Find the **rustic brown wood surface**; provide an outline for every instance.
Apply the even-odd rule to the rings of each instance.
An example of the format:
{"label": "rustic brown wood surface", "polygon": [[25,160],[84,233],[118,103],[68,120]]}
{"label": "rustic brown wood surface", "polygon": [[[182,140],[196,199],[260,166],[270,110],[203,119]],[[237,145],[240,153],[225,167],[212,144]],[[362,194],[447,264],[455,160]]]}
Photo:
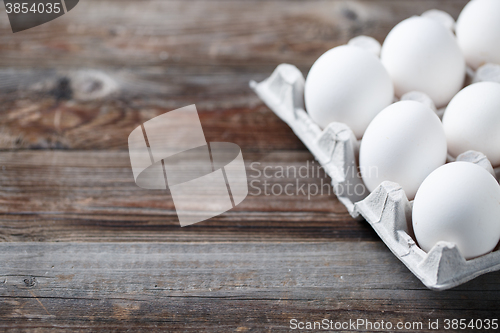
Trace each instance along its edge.
{"label": "rustic brown wood surface", "polygon": [[[265,183],[282,185],[297,181],[297,176],[280,177],[274,172],[284,165],[315,171],[312,156],[284,123],[263,104],[248,87],[249,80],[262,81],[280,62],[294,63],[306,74],[314,60],[325,51],[363,33],[381,41],[398,21],[433,8],[445,10],[456,18],[467,0],[267,1],[248,0],[178,1],[82,0],[71,12],[43,26],[12,34],[2,5],[0,9],[0,242],[0,331],[80,330],[177,331],[288,331],[290,318],[304,321],[366,319],[371,321],[422,322],[427,329],[428,320],[445,319],[500,319],[500,272],[488,274],[447,292],[430,292],[397,260],[365,222],[353,220],[335,196],[327,192],[309,197],[301,191],[292,195],[265,195]],[[138,189],[133,180],[127,149],[127,136],[135,127],[157,115],[190,104],[196,103],[207,140],[234,142],[242,148],[250,181],[255,181],[246,200],[231,211],[193,226],[180,228],[169,191]],[[328,189],[325,174],[311,174],[299,179],[301,185]]]}
{"label": "rustic brown wood surface", "polygon": [[482,317],[491,318],[498,315],[498,273],[495,280],[486,275],[451,291],[437,293],[425,289],[417,279],[379,242],[276,242],[263,244],[258,242],[160,243],[5,243],[0,245],[0,258],[5,268],[0,278],[2,298],[0,328],[23,328],[48,327],[95,330],[99,328],[136,330],[145,329],[178,331],[258,331],[271,332],[285,330],[292,318],[305,321],[327,319],[343,321],[366,319],[370,321],[391,321],[396,325],[399,321],[422,322],[427,326],[429,319]]}

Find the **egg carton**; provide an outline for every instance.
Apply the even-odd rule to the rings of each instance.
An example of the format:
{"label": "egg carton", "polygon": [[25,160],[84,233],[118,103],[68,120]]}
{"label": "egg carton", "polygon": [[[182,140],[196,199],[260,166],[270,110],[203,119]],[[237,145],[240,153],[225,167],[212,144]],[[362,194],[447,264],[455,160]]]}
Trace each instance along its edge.
{"label": "egg carton", "polygon": [[[339,199],[354,218],[364,218],[398,259],[402,261],[414,275],[420,279],[431,290],[445,290],[457,286],[488,272],[500,270],[500,251],[498,247],[493,252],[474,259],[465,260],[454,243],[440,241],[427,253],[416,244],[411,221],[413,202],[408,200],[401,186],[393,182],[386,181],[369,194],[358,172],[357,163],[359,144],[350,128],[343,123],[331,123],[323,130],[313,122],[305,110],[303,98],[305,80],[301,72],[294,65],[280,64],[270,77],[260,83],[253,81],[249,85],[274,113],[290,126],[293,131],[306,146],[331,178],[334,191]],[[500,171],[493,169],[490,163],[483,154],[471,151],[460,155],[457,160],[468,161],[480,165],[494,175]],[[424,94],[414,93],[403,97],[429,103]]]}

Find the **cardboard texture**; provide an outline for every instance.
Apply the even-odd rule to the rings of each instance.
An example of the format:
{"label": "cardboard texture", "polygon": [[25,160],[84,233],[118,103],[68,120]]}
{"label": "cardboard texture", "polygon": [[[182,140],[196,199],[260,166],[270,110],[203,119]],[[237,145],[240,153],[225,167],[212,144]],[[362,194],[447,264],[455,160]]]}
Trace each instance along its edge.
{"label": "cardboard texture", "polygon": [[[303,94],[305,80],[301,72],[294,65],[280,64],[269,78],[260,83],[250,82],[250,86],[256,93],[283,121],[287,123],[310,151],[332,179],[332,184],[339,199],[347,208],[350,214],[355,218],[362,216],[372,227],[396,257],[400,259],[424,285],[433,290],[443,290],[455,287],[485,273],[500,270],[500,249],[472,260],[465,260],[453,243],[439,242],[427,253],[420,249],[414,240],[411,219],[412,202],[409,202],[403,190],[398,184],[389,181],[383,182],[373,193],[368,193],[357,171],[357,159],[359,143],[347,125],[340,123],[332,123],[322,130],[311,119],[304,109]],[[493,169],[490,163],[483,154],[470,151],[459,156],[457,160],[468,161],[480,165],[494,175],[500,170]],[[414,99],[420,101],[428,101],[421,93],[407,94],[404,99]],[[350,187],[359,191],[345,191]]]}

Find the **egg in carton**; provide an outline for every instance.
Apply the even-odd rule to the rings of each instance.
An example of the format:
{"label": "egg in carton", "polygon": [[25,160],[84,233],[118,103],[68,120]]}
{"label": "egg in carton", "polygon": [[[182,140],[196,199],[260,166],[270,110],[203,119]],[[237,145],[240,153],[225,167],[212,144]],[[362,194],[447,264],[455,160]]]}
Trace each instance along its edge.
{"label": "egg in carton", "polygon": [[[498,247],[492,252],[473,259],[465,260],[455,243],[440,241],[427,253],[416,244],[412,228],[412,201],[408,200],[402,187],[395,182],[385,181],[369,194],[359,174],[357,159],[359,152],[359,142],[349,127],[341,123],[331,123],[322,130],[311,118],[305,110],[303,97],[305,80],[301,72],[294,65],[280,64],[270,77],[260,83],[250,82],[251,87],[273,112],[286,122],[317,160],[331,178],[334,190],[338,198],[346,207],[352,217],[366,220],[397,258],[401,260],[410,270],[417,277],[430,289],[443,290],[455,287],[485,273],[500,270],[500,251]],[[500,66],[488,64],[474,72],[468,69],[468,82],[493,81],[500,82]],[[484,168],[494,176],[500,175],[500,168],[495,170],[484,154],[477,152],[469,151],[458,156],[456,160],[474,163]],[[348,44],[362,47],[376,54],[380,53],[380,44],[370,37],[360,36],[351,40]],[[441,118],[445,109],[436,110],[431,99],[423,93],[411,92],[402,96],[401,100],[414,100],[427,105],[437,112]],[[451,24],[447,16],[437,11],[431,11],[426,14],[445,21]]]}

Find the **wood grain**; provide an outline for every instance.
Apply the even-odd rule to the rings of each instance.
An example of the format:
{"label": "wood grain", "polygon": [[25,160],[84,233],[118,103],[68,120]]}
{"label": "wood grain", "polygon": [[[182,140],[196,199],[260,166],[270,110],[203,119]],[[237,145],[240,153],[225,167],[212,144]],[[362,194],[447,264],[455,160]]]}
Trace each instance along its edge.
{"label": "wood grain", "polygon": [[[0,149],[76,149],[127,150],[127,137],[132,130],[147,120],[176,108],[146,105],[139,103],[131,105],[119,99],[107,101],[76,104],[72,101],[62,101],[58,102],[53,99],[44,97],[32,100],[18,99],[7,100],[0,107]],[[197,104],[206,139],[210,142],[233,142],[240,145],[245,151],[253,151],[268,152],[276,150],[305,150],[304,146],[286,125],[268,109],[262,105],[251,107],[237,107],[210,111],[200,108]],[[182,106],[194,103],[186,101]]]}
{"label": "wood grain", "polygon": [[278,64],[286,62],[298,66],[305,76],[318,55],[360,34],[372,36],[381,42],[393,26],[403,19],[437,7],[456,17],[468,0],[370,0],[354,1],[236,0],[184,1],[156,0],[82,0],[70,13],[43,26],[12,34],[2,6],[0,10],[0,331],[17,332],[70,331],[263,332],[288,331],[289,320],[345,320],[363,318],[373,321],[424,321],[449,318],[479,319],[500,318],[500,273],[487,274],[453,290],[438,293],[427,290],[388,250],[365,221],[354,221],[333,195],[251,195],[235,209],[197,225],[180,228],[169,191],[142,190],[134,184],[127,149],[127,137],[134,128],[157,115],[187,105],[196,103],[207,140],[234,142],[242,148],[249,178],[262,191],[264,182],[281,185],[299,180],[302,184],[319,186],[328,179],[321,176],[293,177],[264,176],[264,167],[292,166],[301,168],[314,160],[290,129],[248,89],[248,81],[266,79]]}
{"label": "wood grain", "polygon": [[[245,201],[231,211],[190,227],[180,228],[172,199],[168,191],[140,189],[134,182],[128,152],[114,151],[21,151],[17,152],[0,152],[0,239],[6,241],[237,241],[247,240],[270,241],[291,239],[299,241],[315,241],[327,239],[362,240],[374,240],[378,238],[365,222],[353,220],[332,193],[327,175],[319,172],[309,153],[305,152],[284,151],[271,153],[243,153],[246,162],[248,179],[250,183],[249,194]],[[288,184],[290,196],[277,192]],[[282,176],[279,171],[288,167],[290,171]]]}
{"label": "wood grain", "polygon": [[0,323],[0,327],[21,330],[35,327],[43,330],[52,327],[67,330],[139,330],[147,328],[157,331],[203,331],[207,332],[234,331],[289,331],[289,319],[318,321],[324,318],[339,321],[355,320],[361,318],[373,321],[420,321],[427,325],[429,319],[460,318],[476,319],[497,317],[500,304],[499,273],[486,275],[454,290],[436,293],[425,289],[417,279],[379,242],[348,243],[344,242],[292,243],[283,242],[270,244],[252,243],[213,243],[209,244],[165,243],[103,244],[99,243],[67,244],[8,243],[0,244],[0,260],[4,268],[0,276],[0,308],[3,319]]}
{"label": "wood grain", "polygon": [[445,9],[456,18],[467,0],[439,1],[254,1],[100,1],[86,0],[80,2],[77,9],[48,24],[15,34],[9,33],[7,21],[0,25],[0,149],[34,148],[39,149],[126,149],[126,138],[131,130],[144,121],[164,112],[190,104],[197,104],[209,138],[227,138],[247,149],[304,149],[283,123],[271,114],[248,87],[249,80],[263,80],[280,63],[287,62],[298,66],[305,74],[320,54],[361,34],[370,35],[382,41],[393,26],[403,19],[433,8]]}
{"label": "wood grain", "polygon": [[153,66],[171,67],[180,64],[189,64],[191,69],[199,74],[207,65],[263,70],[265,65],[273,67],[282,62],[289,62],[301,66],[309,67],[316,58],[331,47],[345,43],[354,36],[363,34],[373,36],[381,42],[393,26],[404,19],[434,8],[446,10],[455,18],[468,0],[454,0],[396,1],[392,0],[336,1],[279,1],[240,0],[182,1],[148,0],[144,1],[122,0],[82,0],[75,10],[48,24],[15,34],[10,33],[7,22],[2,22],[0,34],[0,67],[30,67],[57,68],[92,67],[121,68]]}

